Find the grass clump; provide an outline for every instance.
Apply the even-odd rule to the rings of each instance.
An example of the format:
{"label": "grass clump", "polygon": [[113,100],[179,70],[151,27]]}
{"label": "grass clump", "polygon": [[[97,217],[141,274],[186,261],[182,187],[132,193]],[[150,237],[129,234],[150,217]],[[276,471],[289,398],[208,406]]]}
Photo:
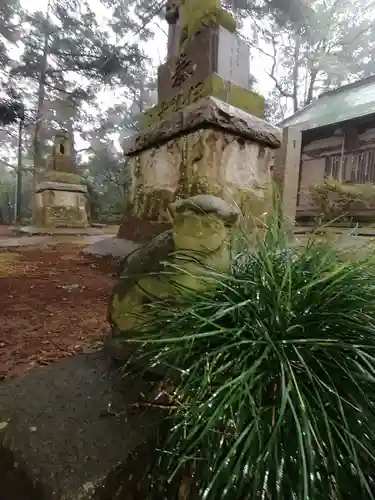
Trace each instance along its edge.
{"label": "grass clump", "polygon": [[154,362],[170,365],[180,373],[174,396],[174,409],[168,421],[168,429],[160,445],[157,470],[171,478],[188,476],[196,486],[195,496],[183,497],[208,500],[227,499],[276,500],[375,499],[373,464],[375,457],[375,406],[374,402],[375,358],[375,275],[373,258],[344,255],[330,242],[309,241],[304,247],[290,247],[283,229],[275,216],[255,251],[245,250],[234,256],[230,276],[222,276],[211,272],[210,279],[217,280],[216,292],[184,293],[184,307],[163,303],[152,303],[154,322],[135,341],[145,344]]}

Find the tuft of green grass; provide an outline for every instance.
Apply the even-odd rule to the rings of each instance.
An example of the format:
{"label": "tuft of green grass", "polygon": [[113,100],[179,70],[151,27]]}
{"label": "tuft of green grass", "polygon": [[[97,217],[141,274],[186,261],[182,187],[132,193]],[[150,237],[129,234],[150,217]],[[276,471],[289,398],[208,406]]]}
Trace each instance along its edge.
{"label": "tuft of green grass", "polygon": [[169,365],[180,374],[174,394],[175,408],[167,422],[168,426],[160,447],[155,475],[167,473],[170,480],[188,474],[196,484],[197,498],[207,500],[230,499],[272,500],[375,499],[373,463],[375,459],[375,268],[372,255],[342,254],[333,242],[310,240],[303,246],[289,246],[278,217],[274,216],[269,222],[268,228],[255,249],[238,251],[234,256],[230,276],[223,276],[206,269],[207,279],[216,281],[217,291],[196,294],[184,291],[183,306],[156,302],[150,304],[155,320],[129,341],[142,343],[154,363]]}

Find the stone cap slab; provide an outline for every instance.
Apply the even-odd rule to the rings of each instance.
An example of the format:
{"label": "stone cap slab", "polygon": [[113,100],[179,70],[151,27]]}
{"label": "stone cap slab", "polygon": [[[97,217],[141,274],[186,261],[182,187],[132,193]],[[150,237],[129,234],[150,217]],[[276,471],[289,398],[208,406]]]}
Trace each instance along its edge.
{"label": "stone cap slab", "polygon": [[201,128],[215,128],[272,148],[280,148],[282,135],[280,129],[240,109],[213,97],[206,97],[176,113],[170,118],[161,121],[140,131],[134,135],[124,140],[123,147],[125,155],[135,154],[143,150],[163,144],[173,138]]}
{"label": "stone cap slab", "polygon": [[[156,431],[155,425],[161,422],[158,417],[132,405],[141,399],[140,393],[148,394],[151,384],[140,379],[126,379],[102,351],[74,356],[39,369],[0,385],[0,459],[1,497],[18,500],[34,499],[43,500],[89,500],[115,466],[125,461],[131,451]],[[27,486],[28,491],[22,494],[16,493]]]}
{"label": "stone cap slab", "polygon": [[65,183],[53,181],[43,181],[38,184],[36,188],[36,192],[39,192],[47,190],[61,191],[76,192],[87,194],[87,186],[82,184],[75,184]]}

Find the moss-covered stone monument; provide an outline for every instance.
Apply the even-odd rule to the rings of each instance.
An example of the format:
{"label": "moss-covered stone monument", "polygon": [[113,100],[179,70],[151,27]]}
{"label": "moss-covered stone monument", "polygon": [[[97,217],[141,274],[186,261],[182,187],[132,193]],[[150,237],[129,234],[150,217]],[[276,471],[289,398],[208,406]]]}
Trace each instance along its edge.
{"label": "moss-covered stone monument", "polygon": [[[168,205],[177,198],[186,198],[200,194],[214,195],[237,204],[243,213],[250,213],[255,217],[265,212],[269,204],[268,195],[275,150],[280,146],[280,131],[264,121],[264,98],[249,89],[249,47],[236,32],[236,23],[231,13],[223,9],[220,0],[168,0],[166,16],[169,25],[167,62],[158,69],[158,104],[141,115],[138,122],[139,132],[125,141],[123,149],[129,160],[131,183],[127,190],[127,200],[128,212],[120,228],[119,236],[137,241],[144,241],[165,229],[170,220],[168,214]],[[133,227],[139,227],[142,234],[137,235]]]}
{"label": "moss-covered stone monument", "polygon": [[88,218],[86,209],[87,187],[83,184],[81,178],[76,171],[72,158],[71,151],[71,142],[68,132],[64,130],[60,130],[55,137],[52,153],[49,160],[47,170],[36,187],[35,200],[35,209],[33,225],[39,228],[59,228],[63,227],[80,228],[86,228],[88,225]]}

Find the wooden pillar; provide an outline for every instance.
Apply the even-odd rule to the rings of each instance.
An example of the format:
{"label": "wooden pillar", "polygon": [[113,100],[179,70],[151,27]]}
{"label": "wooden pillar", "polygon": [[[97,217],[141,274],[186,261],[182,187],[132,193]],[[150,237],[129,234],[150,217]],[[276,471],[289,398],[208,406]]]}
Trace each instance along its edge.
{"label": "wooden pillar", "polygon": [[289,127],[283,129],[282,144],[276,157],[276,164],[274,170],[274,180],[278,187],[280,193],[284,218],[294,225],[295,221],[299,184],[299,180],[301,159],[302,132],[297,128]]}

